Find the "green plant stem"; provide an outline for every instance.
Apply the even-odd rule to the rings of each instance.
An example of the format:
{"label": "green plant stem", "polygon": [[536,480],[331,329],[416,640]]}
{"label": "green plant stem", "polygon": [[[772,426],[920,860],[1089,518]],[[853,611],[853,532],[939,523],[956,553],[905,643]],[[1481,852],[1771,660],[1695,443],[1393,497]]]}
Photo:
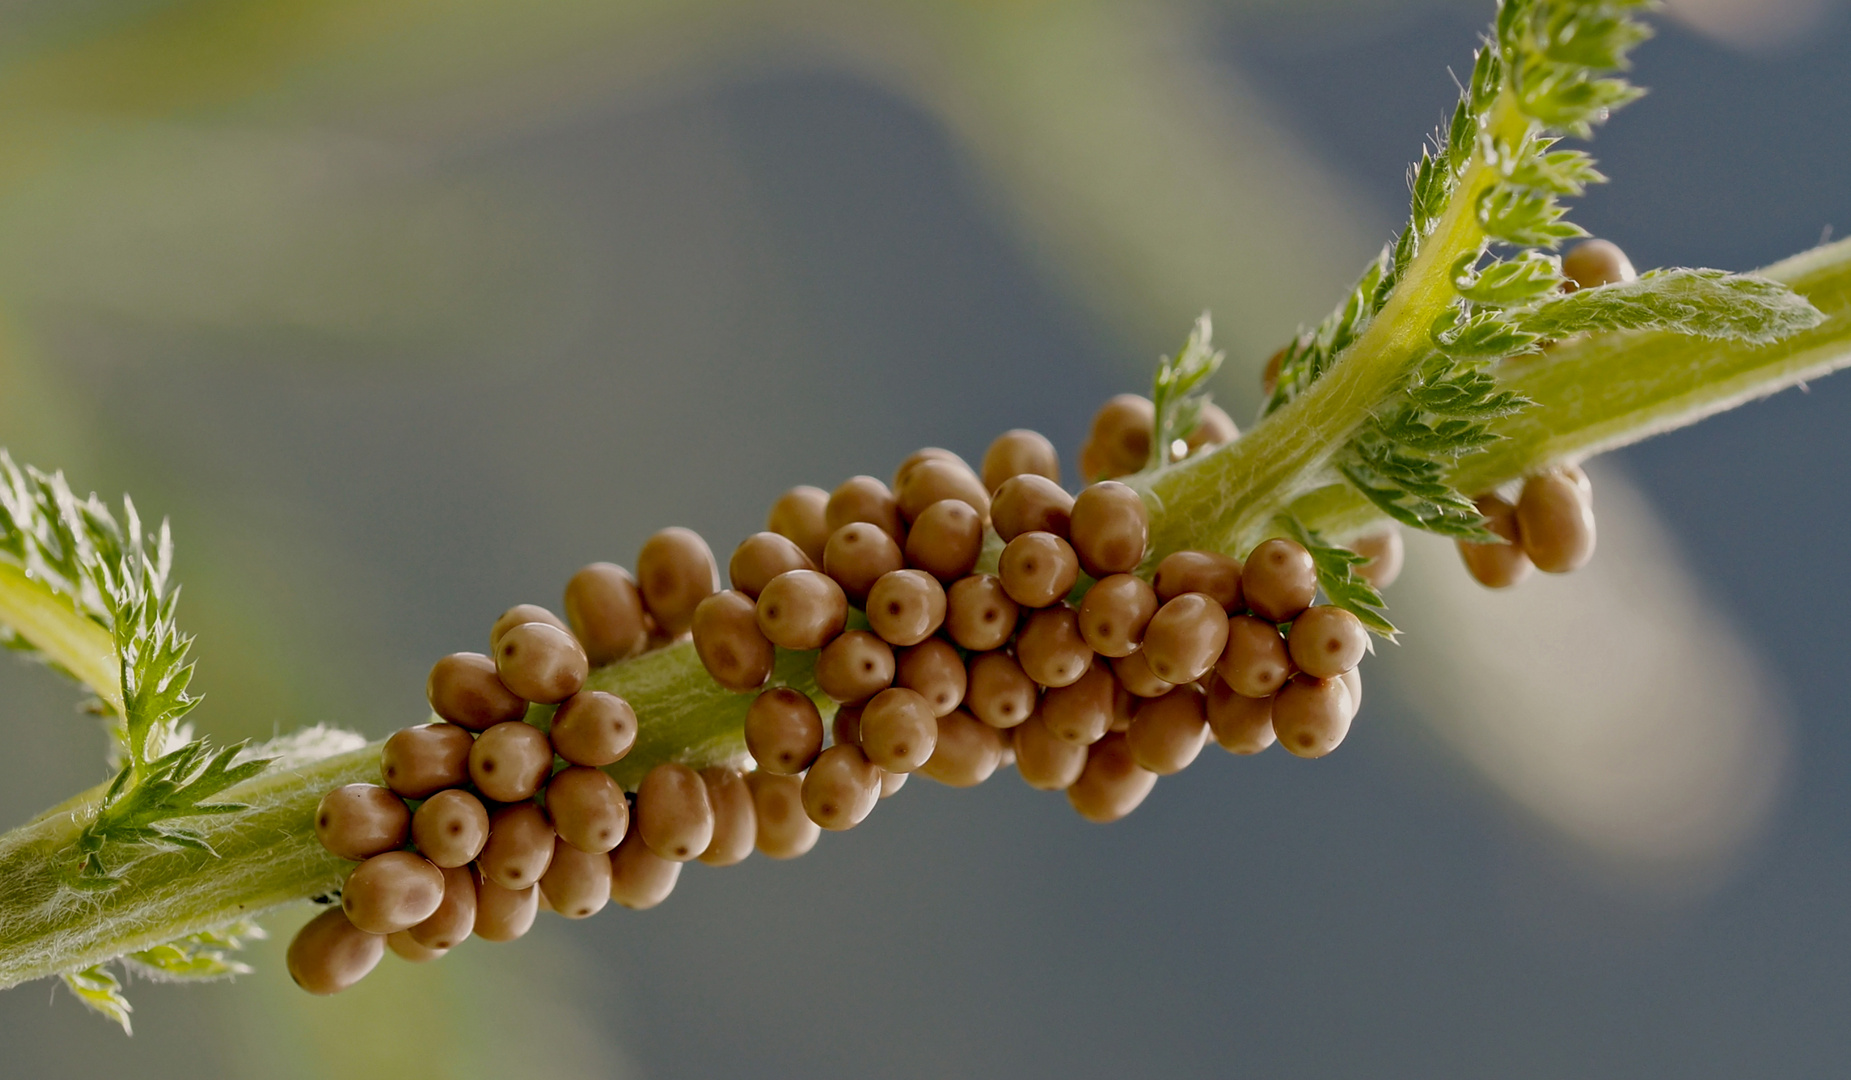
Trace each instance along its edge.
{"label": "green plant stem", "polygon": [[0,563],[0,626],[10,627],[47,658],[92,688],[118,715],[122,709],[120,670],[114,641],[109,631],[87,618],[74,614],[69,605],[40,588],[16,567]]}
{"label": "green plant stem", "polygon": [[[1343,358],[1310,388],[1243,437],[1209,455],[1131,479],[1152,507],[1151,560],[1187,547],[1239,550],[1247,536],[1270,521],[1293,500],[1332,479],[1328,462],[1377,408],[1401,387],[1415,360],[1432,350],[1427,328],[1457,297],[1450,278],[1453,261],[1486,242],[1475,213],[1480,194],[1499,180],[1498,169],[1486,160],[1481,141],[1442,214],[1388,300]],[[1516,143],[1532,122],[1517,109],[1507,89],[1494,105],[1488,135],[1501,142]]]}
{"label": "green plant stem", "polygon": [[[1563,342],[1544,352],[1505,363],[1499,373],[1503,386],[1531,398],[1537,405],[1492,425],[1505,439],[1461,461],[1453,473],[1453,483],[1463,492],[1485,492],[1559,460],[1578,460],[1676,429],[1851,365],[1851,238],[1792,257],[1759,272],[1809,299],[1827,317],[1819,326],[1765,347],[1707,341],[1658,332],[1633,332],[1593,335]],[[1334,538],[1345,537],[1384,519],[1380,512],[1347,485],[1331,484],[1297,499],[1290,509],[1300,520]],[[1230,532],[1247,527],[1229,549],[1252,545],[1271,524],[1229,521],[1222,523]],[[1204,458],[1204,473],[1227,475]]]}
{"label": "green plant stem", "polygon": [[[336,888],[350,865],[322,851],[312,829],[313,810],[323,793],[339,784],[377,780],[378,743],[272,772],[228,790],[223,798],[249,806],[241,812],[197,819],[200,832],[218,854],[145,850],[119,866],[120,883],[106,890],[76,889],[75,840],[103,792],[100,786],[0,838],[0,987],[87,966]],[[1645,332],[1590,336],[1504,366],[1503,378],[1539,404],[1500,426],[1507,439],[1462,463],[1457,476],[1464,490],[1486,490],[1550,462],[1621,446],[1851,364],[1851,240],[1789,259],[1763,273],[1791,285],[1827,314],[1824,324],[1774,346],[1754,347]],[[1377,521],[1377,511],[1346,489],[1329,485],[1307,493],[1297,474],[1275,469],[1242,446],[1274,447],[1312,471],[1367,413],[1378,364],[1344,361],[1313,392],[1224,450],[1171,467],[1149,479],[1154,534],[1171,544],[1239,549],[1270,527],[1271,515],[1287,505],[1306,522],[1335,536]],[[641,721],[637,746],[612,772],[629,787],[654,763],[674,759],[698,766],[739,760],[743,752],[742,720],[752,695],[726,692],[708,679],[691,645],[685,642],[595,671],[589,685],[630,699]],[[811,653],[781,654],[775,679],[813,694]],[[1378,358],[1405,354],[1415,343],[1385,335],[1362,340]],[[1426,324],[1405,310],[1377,317],[1381,326]],[[1405,301],[1426,310],[1438,297]]]}

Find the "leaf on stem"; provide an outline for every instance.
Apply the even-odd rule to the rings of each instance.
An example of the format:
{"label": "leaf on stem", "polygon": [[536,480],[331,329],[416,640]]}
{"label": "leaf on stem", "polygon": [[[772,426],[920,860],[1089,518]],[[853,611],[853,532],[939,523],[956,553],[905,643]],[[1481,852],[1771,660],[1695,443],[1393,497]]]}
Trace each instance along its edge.
{"label": "leaf on stem", "polygon": [[1152,399],[1155,409],[1154,436],[1147,468],[1159,468],[1172,462],[1174,444],[1192,433],[1199,422],[1202,408],[1211,398],[1203,385],[1220,367],[1225,354],[1212,346],[1212,320],[1205,311],[1195,322],[1181,350],[1173,357],[1160,357],[1154,378]]}
{"label": "leaf on stem", "polygon": [[105,795],[96,816],[79,835],[77,847],[84,860],[77,884],[86,887],[106,887],[114,882],[101,857],[106,843],[140,844],[169,849],[187,849],[216,854],[199,833],[175,822],[189,816],[229,813],[247,808],[243,804],[206,802],[213,796],[264,771],[270,759],[235,761],[247,744],[242,742],[213,751],[203,739],[188,743],[148,764],[137,781],[133,764],[125,764]]}
{"label": "leaf on stem", "polygon": [[158,981],[209,981],[249,973],[253,969],[230,956],[242,948],[247,940],[262,940],[268,936],[253,919],[240,919],[224,927],[192,934],[162,945],[129,954],[124,958],[125,963],[145,977]]}
{"label": "leaf on stem", "polygon": [[1288,515],[1280,519],[1284,530],[1310,553],[1314,561],[1320,587],[1331,604],[1351,612],[1373,633],[1390,641],[1395,641],[1399,630],[1385,617],[1385,601],[1378,591],[1356,571],[1369,560],[1365,557],[1348,549],[1329,543],[1294,517]]}
{"label": "leaf on stem", "polygon": [[1825,319],[1814,305],[1782,284],[1758,276],[1730,274],[1720,270],[1679,268],[1649,272],[1632,281],[1585,289],[1546,300],[1520,316],[1522,327],[1530,333],[1557,338],[1580,332],[1653,329],[1712,339],[1729,339],[1761,345],[1816,326]]}
{"label": "leaf on stem", "polygon": [[132,1035],[131,1013],[132,1007],[122,992],[120,982],[108,968],[106,963],[61,974],[62,981],[80,1001],[94,1011],[118,1023],[126,1035]]}

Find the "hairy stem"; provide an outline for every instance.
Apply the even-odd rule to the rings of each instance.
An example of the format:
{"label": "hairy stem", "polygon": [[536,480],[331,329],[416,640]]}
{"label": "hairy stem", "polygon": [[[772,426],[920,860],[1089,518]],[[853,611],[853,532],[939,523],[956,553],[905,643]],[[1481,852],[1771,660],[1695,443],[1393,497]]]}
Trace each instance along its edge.
{"label": "hairy stem", "polygon": [[[1767,346],[1708,341],[1654,331],[1592,335],[1564,342],[1542,353],[1506,362],[1499,374],[1503,385],[1534,400],[1537,405],[1492,424],[1503,439],[1482,452],[1462,458],[1452,475],[1454,484],[1464,492],[1485,492],[1555,461],[1581,459],[1664,433],[1830,373],[1851,363],[1851,238],[1797,255],[1758,272],[1810,300],[1827,318],[1818,326]],[[1307,524],[1336,538],[1351,534],[1383,518],[1380,512],[1347,485],[1331,484],[1296,500],[1290,510]],[[1257,539],[1251,528],[1244,539]]]}
{"label": "hairy stem", "polygon": [[0,625],[14,630],[28,644],[87,685],[119,715],[122,708],[121,679],[115,643],[108,630],[72,610],[68,604],[45,591],[14,566],[0,563]]}
{"label": "hairy stem", "polygon": [[[1456,299],[1450,268],[1461,255],[1481,248],[1486,238],[1475,216],[1480,194],[1500,179],[1496,165],[1487,160],[1482,139],[1445,209],[1385,305],[1342,359],[1311,387],[1242,438],[1205,457],[1147,475],[1137,484],[1152,507],[1151,554],[1153,561],[1185,546],[1235,550],[1293,500],[1331,478],[1327,462],[1389,397],[1401,387],[1413,362],[1431,350],[1427,327]],[[1517,109],[1507,89],[1493,107],[1488,135],[1498,142],[1516,143],[1532,122]]]}
{"label": "hairy stem", "polygon": [[[103,793],[100,787],[0,838],[0,987],[83,967],[336,888],[350,865],[322,851],[312,831],[313,810],[323,793],[339,784],[378,779],[378,744],[273,771],[226,791],[223,798],[249,806],[238,813],[195,819],[217,856],[185,851],[103,852],[121,859],[119,883],[105,890],[78,889],[74,842]],[[1606,334],[1565,342],[1543,354],[1504,365],[1503,379],[1539,404],[1498,425],[1506,440],[1461,462],[1456,481],[1466,491],[1486,490],[1554,460],[1584,456],[1682,425],[1851,364],[1851,240],[1790,259],[1763,272],[1809,298],[1828,317],[1822,325],[1775,345],[1757,347],[1652,333]],[[1359,358],[1347,359],[1295,404],[1224,450],[1171,467],[1149,479],[1154,533],[1168,545],[1241,549],[1270,527],[1273,513],[1286,506],[1312,526],[1338,536],[1378,520],[1378,511],[1346,488],[1334,485],[1307,492],[1323,462],[1370,409],[1395,359],[1418,345],[1390,332],[1398,324],[1424,329],[1426,322],[1405,309],[1378,317],[1381,334],[1358,342]],[[752,695],[726,692],[708,679],[691,645],[685,642],[595,671],[589,685],[630,699],[641,721],[637,746],[612,772],[630,788],[650,766],[669,759],[700,765],[736,761],[743,755],[742,720]],[[781,653],[775,679],[813,694],[812,653]],[[1436,310],[1443,299],[1410,291],[1407,306]],[[1444,223],[1429,241],[1436,261],[1450,248]],[[1267,453],[1290,453],[1298,472],[1273,467]]]}

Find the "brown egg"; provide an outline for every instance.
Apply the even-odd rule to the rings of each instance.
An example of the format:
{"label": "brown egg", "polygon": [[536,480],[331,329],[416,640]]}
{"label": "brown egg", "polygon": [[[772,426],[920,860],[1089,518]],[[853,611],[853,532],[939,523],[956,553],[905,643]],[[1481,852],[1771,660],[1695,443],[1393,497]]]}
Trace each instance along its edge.
{"label": "brown egg", "polygon": [[634,910],[645,910],[658,905],[668,897],[676,885],[682,866],[682,862],[661,858],[644,842],[636,830],[632,830],[621,844],[610,855],[612,870],[611,899],[622,906]]}
{"label": "brown egg", "polygon": [[818,657],[814,671],[817,686],[834,701],[846,703],[862,703],[891,684],[896,666],[892,648],[872,632],[853,630],[840,634],[824,648]]}
{"label": "brown egg", "polygon": [[1503,543],[1479,543],[1460,540],[1455,543],[1470,575],[1484,587],[1496,589],[1512,587],[1526,578],[1534,567],[1525,549],[1514,505],[1492,492],[1476,499],[1477,510],[1486,518],[1486,529],[1503,539]]}
{"label": "brown egg", "polygon": [[1330,605],[1309,607],[1292,622],[1288,646],[1292,661],[1305,673],[1318,678],[1333,678],[1353,669],[1360,663],[1369,646],[1368,632],[1359,619],[1349,611]]}
{"label": "brown egg", "polygon": [[925,697],[936,716],[943,716],[959,706],[964,701],[968,684],[968,677],[964,661],[952,645],[941,638],[932,638],[897,653],[894,685],[916,691]]}
{"label": "brown egg", "polygon": [[1138,395],[1122,394],[1111,398],[1095,415],[1087,441],[1097,456],[1097,472],[1086,472],[1086,479],[1096,479],[1099,475],[1118,476],[1140,471],[1149,463],[1156,408],[1151,401]]}
{"label": "brown egg", "polygon": [[1044,608],[1066,599],[1078,578],[1079,562],[1073,548],[1061,537],[1045,532],[1024,532],[1009,542],[1002,551],[999,561],[999,577],[1005,591],[1016,603],[1029,608]]}
{"label": "brown egg", "polygon": [[1584,473],[1576,466],[1560,466],[1526,479],[1515,511],[1525,553],[1536,568],[1546,573],[1568,573],[1583,566],[1593,557],[1596,541],[1595,521],[1589,495],[1591,488]]}
{"label": "brown egg", "polygon": [[1040,719],[1050,736],[1081,747],[1094,743],[1110,730],[1115,713],[1114,700],[1119,688],[1109,668],[1096,662],[1077,680],[1069,685],[1048,690],[1041,699]]}
{"label": "brown egg", "polygon": [[353,925],[368,933],[383,935],[410,928],[433,914],[442,900],[444,885],[442,871],[421,856],[406,851],[389,851],[365,860],[350,874],[342,890],[342,907]]}
{"label": "brown egg", "polygon": [[1113,574],[1095,583],[1086,592],[1079,610],[1080,630],[1089,647],[1101,655],[1116,658],[1128,656],[1140,647],[1149,623],[1159,607],[1157,595],[1149,584],[1130,574]]}
{"label": "brown egg", "polygon": [[339,858],[358,861],[401,847],[405,842],[412,816],[403,799],[385,787],[369,784],[348,784],[329,791],[319,801],[315,819],[315,831],[324,848]]}
{"label": "brown egg", "polygon": [[1011,478],[997,488],[991,507],[992,524],[1001,539],[1008,542],[1025,533],[1038,531],[1050,533],[1065,539],[1069,534],[1074,498],[1052,480],[1032,473]]}
{"label": "brown egg", "polygon": [[897,486],[896,493],[902,515],[909,522],[916,520],[930,505],[944,499],[959,499],[968,503],[986,522],[990,514],[990,500],[988,491],[976,474],[960,461],[932,458],[920,462],[907,471]]}
{"label": "brown egg", "polygon": [[476,936],[491,942],[508,942],[524,936],[531,927],[537,914],[540,897],[538,884],[512,891],[484,878],[476,882],[476,912],[473,930]]}
{"label": "brown egg", "polygon": [[1011,478],[1024,475],[1035,475],[1056,483],[1060,480],[1058,455],[1052,443],[1040,433],[1025,429],[1013,429],[1002,434],[989,446],[982,461],[981,476],[987,489],[994,493]]}
{"label": "brown egg", "polygon": [[1138,710],[1126,734],[1127,743],[1137,764],[1160,776],[1178,773],[1194,761],[1205,744],[1208,734],[1205,693],[1193,683],[1181,685],[1162,697],[1146,700]]}
{"label": "brown egg", "polygon": [[898,502],[888,487],[876,478],[864,475],[850,478],[838,487],[831,495],[825,511],[826,524],[831,534],[848,524],[859,522],[871,524],[885,532],[897,542],[904,541],[907,527],[900,514]]}
{"label": "brown egg", "polygon": [[903,688],[889,688],[874,696],[862,710],[858,742],[867,759],[887,773],[909,773],[923,765],[935,748],[937,737],[937,717],[926,698],[915,691]]}
{"label": "brown egg", "polygon": [[581,644],[591,666],[601,666],[638,654],[648,646],[649,630],[642,593],[627,569],[608,562],[596,562],[583,567],[568,580],[564,595],[564,609],[571,631]]}
{"label": "brown egg", "polygon": [[561,705],[552,718],[550,729],[550,740],[555,752],[571,764],[598,767],[612,764],[626,756],[634,744],[637,733],[637,723],[634,711],[624,699],[606,692],[582,690]]}
{"label": "brown egg", "polygon": [[670,762],[657,765],[648,772],[635,793],[635,829],[653,852],[662,858],[680,862],[694,859],[711,845],[715,823],[714,811],[704,783],[694,770],[683,764]]}
{"label": "brown egg", "polygon": [[436,794],[422,803],[412,817],[411,836],[420,853],[442,870],[465,866],[479,855],[487,839],[490,823],[487,810],[476,796],[460,789],[450,789]]}
{"label": "brown egg", "polygon": [[456,653],[442,658],[433,666],[427,681],[427,696],[434,713],[445,720],[473,731],[480,731],[496,723],[519,719],[525,714],[528,702],[502,684],[493,660],[486,655],[474,653]]}
{"label": "brown egg", "polygon": [[769,679],[775,660],[775,647],[759,628],[754,599],[742,592],[724,589],[703,599],[695,610],[691,630],[696,652],[709,674],[724,688],[737,692],[755,690]]}
{"label": "brown egg", "polygon": [[846,524],[832,534],[825,548],[824,563],[825,573],[839,584],[849,600],[860,606],[877,580],[886,573],[905,568],[905,559],[900,548],[892,537],[875,526],[864,522]]}
{"label": "brown egg", "polygon": [[498,677],[508,689],[528,701],[551,704],[561,702],[579,691],[588,675],[589,662],[585,652],[571,633],[541,621],[515,625],[500,636],[495,655]]}
{"label": "brown egg", "polygon": [[846,622],[848,601],[840,585],[823,573],[797,569],[780,575],[767,584],[757,601],[756,616],[760,629],[769,640],[780,647],[801,651],[821,648],[841,632]]}
{"label": "brown egg", "polygon": [[523,889],[537,882],[545,871],[551,859],[556,834],[544,811],[534,802],[526,801],[501,807],[491,815],[489,837],[476,863],[485,878],[509,890]]}
{"label": "brown egg", "polygon": [[1082,567],[1089,576],[1100,578],[1117,573],[1130,573],[1142,562],[1148,541],[1148,513],[1142,500],[1132,488],[1114,481],[1103,481],[1089,486],[1076,497],[1071,518],[1070,540]]}
{"label": "brown egg", "polygon": [[960,499],[944,499],[927,507],[914,521],[905,539],[904,554],[907,564],[930,574],[941,582],[950,582],[969,574],[981,556],[983,541],[983,521],[978,512]]}
{"label": "brown egg", "polygon": [[1080,633],[1077,611],[1063,604],[1033,612],[1019,633],[1016,645],[1017,660],[1025,674],[1041,686],[1052,688],[1068,686],[1077,681],[1091,668],[1095,655]]}
{"label": "brown egg", "polygon": [[1355,712],[1347,686],[1340,678],[1321,679],[1302,674],[1296,676],[1275,695],[1273,709],[1273,727],[1280,745],[1298,757],[1321,758],[1336,748],[1346,736]]}
{"label": "brown egg", "polygon": [[1249,755],[1261,752],[1274,743],[1275,735],[1272,725],[1273,697],[1253,698],[1235,692],[1217,675],[1209,680],[1207,715],[1211,733],[1221,747],[1236,755]]}
{"label": "brown egg", "polygon": [[357,983],[377,965],[385,950],[385,936],[363,931],[354,926],[339,907],[326,910],[302,927],[292,940],[287,953],[286,966],[295,984],[314,995],[332,995]]}
{"label": "brown egg", "polygon": [[519,604],[508,609],[493,623],[490,633],[490,655],[496,652],[502,637],[509,629],[532,622],[543,623],[570,634],[571,630],[567,623],[544,607],[531,604]]}
{"label": "brown egg", "polygon": [[1070,803],[1081,816],[1094,823],[1107,823],[1124,817],[1137,808],[1155,786],[1157,775],[1138,764],[1128,747],[1126,734],[1111,733],[1089,747],[1088,759],[1079,779],[1066,790]]}
{"label": "brown egg", "polygon": [[1270,697],[1291,675],[1293,667],[1286,644],[1273,624],[1256,616],[1242,615],[1228,620],[1228,643],[1216,666],[1219,676],[1236,692],[1252,698]]}
{"label": "brown egg", "polygon": [[1220,657],[1228,641],[1229,619],[1223,607],[1213,598],[1203,593],[1191,592],[1182,594],[1164,604],[1147,626],[1141,651],[1146,664],[1155,677],[1174,684],[1192,683],[1208,672]]}
{"label": "brown egg", "polygon": [[781,775],[795,775],[805,770],[822,750],[824,731],[820,713],[816,705],[807,695],[788,687],[777,687],[762,692],[749,708],[744,723],[744,736],[748,750],[763,771]]}
{"label": "brown egg", "polygon": [[1002,762],[1006,745],[1004,734],[960,709],[938,719],[938,739],[932,755],[918,771],[939,783],[954,787],[972,787],[988,779]]}
{"label": "brown egg", "polygon": [[1010,732],[1018,772],[1030,787],[1047,791],[1064,790],[1077,780],[1083,770],[1088,754],[1086,746],[1055,738],[1038,714]]}
{"label": "brown egg", "polygon": [[1125,657],[1112,659],[1111,666],[1118,682],[1133,695],[1142,698],[1160,697],[1173,689],[1174,684],[1160,678],[1153,673],[1141,649]]}
{"label": "brown egg", "polygon": [[474,874],[468,865],[442,869],[444,888],[442,900],[434,914],[405,932],[415,941],[426,948],[447,950],[458,946],[472,934],[477,919],[478,891]]}
{"label": "brown egg", "polygon": [[825,544],[832,530],[827,526],[826,508],[830,494],[812,486],[800,486],[787,490],[774,504],[767,518],[767,530],[794,541],[815,566],[820,567]]}
{"label": "brown egg", "polygon": [[757,827],[755,845],[760,852],[774,859],[788,859],[800,856],[812,849],[820,836],[821,830],[803,809],[800,777],[754,771],[745,778],[753,797]]}
{"label": "brown egg", "polygon": [[696,532],[685,528],[671,527],[654,533],[644,544],[637,557],[637,578],[646,606],[664,633],[672,637],[687,632],[691,626],[695,609],[703,599],[720,589],[717,564],[708,545]]}
{"label": "brown egg", "polygon": [[1313,603],[1318,585],[1315,564],[1309,552],[1295,541],[1284,538],[1273,538],[1263,542],[1250,553],[1243,570],[1242,585],[1247,605],[1255,614],[1275,623],[1289,621]]}
{"label": "brown egg", "polygon": [[1241,580],[1243,568],[1242,563],[1231,556],[1214,552],[1186,550],[1171,553],[1158,564],[1152,583],[1159,601],[1166,603],[1186,593],[1194,592],[1208,595],[1229,615],[1244,608]]}
{"label": "brown egg", "polygon": [[948,591],[945,630],[954,642],[967,650],[978,652],[1000,648],[1013,636],[1019,614],[1019,606],[1008,595],[997,576],[976,574],[959,579]]}
{"label": "brown egg", "polygon": [[820,567],[807,556],[795,541],[774,532],[754,533],[736,548],[729,562],[728,575],[734,589],[755,600],[771,580],[780,574],[797,569],[816,570]]}
{"label": "brown egg", "polygon": [[469,764],[470,779],[485,796],[499,802],[517,802],[531,797],[538,791],[552,771],[553,753],[548,737],[536,728],[521,722],[509,722],[490,728],[477,738],[470,751]]}
{"label": "brown egg", "polygon": [[986,724],[999,729],[1010,728],[1026,720],[1036,709],[1040,687],[1023,670],[1016,657],[1004,651],[999,650],[971,656],[968,666],[968,686],[964,707]]}
{"label": "brown egg", "polygon": [[752,853],[757,834],[756,812],[752,795],[739,770],[722,767],[709,767],[700,773],[714,811],[715,824],[712,841],[698,857],[701,862],[713,866],[729,866],[741,862]]}
{"label": "brown egg", "polygon": [[1397,580],[1405,562],[1405,547],[1400,527],[1391,522],[1372,529],[1349,540],[1346,545],[1353,551],[1368,560],[1357,568],[1357,573],[1378,590],[1385,589]]}
{"label": "brown egg", "polygon": [[447,723],[432,723],[401,729],[386,740],[381,755],[381,774],[387,786],[398,794],[411,799],[424,799],[446,788],[460,786],[468,781],[468,759],[475,739],[466,729]]}
{"label": "brown egg", "polygon": [[628,830],[629,818],[628,802],[621,788],[607,774],[596,768],[574,766],[563,769],[552,777],[546,788],[546,810],[554,829],[561,839],[582,851],[602,855],[615,848]]}
{"label": "brown egg", "polygon": [[551,909],[566,918],[577,919],[589,917],[602,909],[611,899],[612,863],[608,854],[587,852],[567,843],[562,838],[555,841],[555,851],[539,884],[541,895]]}
{"label": "brown egg", "polygon": [[887,573],[877,580],[867,596],[866,613],[871,629],[884,640],[895,646],[906,647],[916,645],[932,636],[944,622],[947,604],[945,591],[937,579],[922,570],[903,569]]}
{"label": "brown egg", "polygon": [[852,828],[869,815],[878,800],[880,788],[880,770],[868,761],[858,746],[837,745],[825,750],[807,772],[801,786],[802,804],[810,819],[823,829],[840,832]]}

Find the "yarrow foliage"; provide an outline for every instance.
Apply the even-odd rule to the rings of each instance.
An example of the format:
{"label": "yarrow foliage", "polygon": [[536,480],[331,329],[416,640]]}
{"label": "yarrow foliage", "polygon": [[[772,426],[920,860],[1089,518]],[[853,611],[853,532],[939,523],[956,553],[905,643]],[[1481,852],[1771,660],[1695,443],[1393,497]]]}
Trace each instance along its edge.
{"label": "yarrow foliage", "polygon": [[[114,665],[87,664],[74,652],[69,662],[23,632],[3,627],[8,647],[36,655],[90,686],[108,717],[117,772],[94,815],[78,835],[74,885],[86,891],[114,887],[118,880],[104,856],[108,849],[180,848],[212,852],[208,843],[182,819],[241,810],[244,804],[212,800],[223,791],[264,771],[266,759],[238,760],[245,744],[213,749],[182,722],[198,701],[188,693],[191,637],[179,631],[175,617],[179,589],[170,583],[174,547],[167,522],[149,536],[131,499],[123,499],[121,520],[95,494],[79,499],[62,476],[20,466],[0,450],[0,567],[14,571],[0,580],[9,607],[37,603],[63,625],[45,637],[66,641],[95,636],[86,624],[102,629],[114,653]],[[201,940],[176,942],[137,956],[142,968],[176,977],[211,970],[223,949]],[[65,982],[80,999],[129,1028],[129,1007],[113,974],[101,966],[65,974]]]}
{"label": "yarrow foliage", "polygon": [[1203,408],[1210,400],[1205,384],[1221,366],[1226,354],[1212,346],[1213,331],[1211,317],[1205,312],[1194,323],[1182,349],[1174,356],[1160,359],[1153,382],[1154,425],[1149,468],[1156,468],[1168,464],[1178,456],[1175,452],[1176,444],[1191,434],[1200,422]]}
{"label": "yarrow foliage", "polygon": [[1337,471],[1384,514],[1411,527],[1478,542],[1498,542],[1469,498],[1449,482],[1452,464],[1496,440],[1489,423],[1530,403],[1498,387],[1496,364],[1562,337],[1595,330],[1651,329],[1759,342],[1813,326],[1822,318],[1811,305],[1772,281],[1705,270],[1669,270],[1632,281],[1565,293],[1561,263],[1551,250],[1586,233],[1567,219],[1563,200],[1604,179],[1586,153],[1557,146],[1563,136],[1586,137],[1616,109],[1642,93],[1613,73],[1627,66],[1627,53],[1651,34],[1636,17],[1647,0],[1504,0],[1451,119],[1410,170],[1411,205],[1409,226],[1370,264],[1342,306],[1287,347],[1264,416],[1298,398],[1328,372],[1409,287],[1442,278],[1452,298],[1427,326],[1426,350],[1402,361],[1401,390],[1376,410],[1332,461]]}

